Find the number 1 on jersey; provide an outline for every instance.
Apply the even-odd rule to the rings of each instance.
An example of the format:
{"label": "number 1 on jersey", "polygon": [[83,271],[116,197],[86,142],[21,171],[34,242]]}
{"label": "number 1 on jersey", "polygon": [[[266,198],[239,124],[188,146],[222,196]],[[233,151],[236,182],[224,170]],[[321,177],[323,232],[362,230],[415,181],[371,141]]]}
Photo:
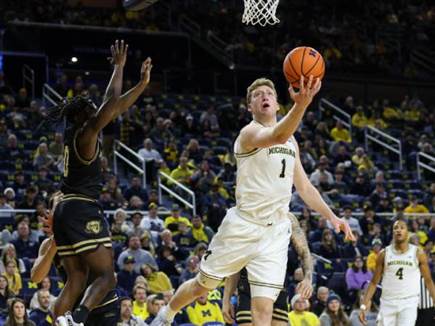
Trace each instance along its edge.
{"label": "number 1 on jersey", "polygon": [[282,164],[282,168],[281,172],[279,176],[281,178],[285,178],[286,161],[285,158],[284,160],[283,158],[281,162]]}

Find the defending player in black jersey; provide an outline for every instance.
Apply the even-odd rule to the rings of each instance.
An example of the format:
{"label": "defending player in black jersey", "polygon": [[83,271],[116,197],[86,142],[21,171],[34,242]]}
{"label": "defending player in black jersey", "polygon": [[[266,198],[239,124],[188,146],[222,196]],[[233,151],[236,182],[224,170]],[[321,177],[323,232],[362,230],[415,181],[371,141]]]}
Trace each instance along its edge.
{"label": "defending player in black jersey", "polygon": [[[246,269],[244,268],[238,273],[233,275],[226,279],[223,301],[223,313],[225,321],[230,324],[234,324],[234,317],[239,325],[248,326],[252,325],[251,304],[251,300],[250,287]],[[309,299],[312,294],[312,285],[313,265],[306,237],[297,219],[293,214],[289,213],[289,216],[292,222],[292,228],[291,243],[300,258],[305,277],[296,287],[296,292],[301,294],[304,298]],[[289,324],[288,315],[288,295],[285,284],[273,306],[272,321],[272,326],[285,326]],[[236,314],[233,310],[230,299],[237,287],[239,296]]]}
{"label": "defending player in black jersey", "polygon": [[[47,276],[51,268],[51,265],[54,264],[60,277],[61,277],[64,283],[66,283],[66,275],[59,256],[57,253],[57,247],[52,234],[52,229],[50,225],[52,221],[52,213],[53,209],[45,216],[46,222],[44,229],[45,233],[50,237],[43,241],[39,249],[38,257],[35,261],[31,271],[31,278],[32,282],[39,283]],[[91,311],[86,322],[86,326],[116,326],[119,313],[118,298],[115,291],[111,290],[98,306]],[[63,195],[59,192],[53,196],[53,208],[62,199]],[[88,284],[92,283],[94,279],[93,275],[89,275],[88,280]],[[76,302],[79,304],[81,298]]]}
{"label": "defending player in black jersey", "polygon": [[[60,117],[66,117],[66,123],[64,157],[64,172],[61,189],[64,194],[62,201],[58,204],[54,212],[53,227],[57,250],[67,275],[67,283],[56,301],[54,312],[58,319],[58,324],[71,326],[80,325],[86,322],[89,312],[100,304],[109,291],[115,287],[115,280],[113,262],[113,256],[108,228],[104,220],[102,209],[97,202],[102,185],[102,179],[100,169],[100,146],[98,140],[99,133],[108,124],[131,107],[149,83],[151,67],[151,58],[146,59],[141,66],[140,83],[121,96],[122,87],[123,71],[126,60],[128,46],[121,42],[117,41],[111,48],[112,55],[111,62],[114,66],[112,76],[106,91],[103,103],[99,109],[90,101],[80,95],[61,107]],[[84,297],[72,315],[68,313],[84,291]],[[87,287],[88,274],[94,276],[95,280]]]}

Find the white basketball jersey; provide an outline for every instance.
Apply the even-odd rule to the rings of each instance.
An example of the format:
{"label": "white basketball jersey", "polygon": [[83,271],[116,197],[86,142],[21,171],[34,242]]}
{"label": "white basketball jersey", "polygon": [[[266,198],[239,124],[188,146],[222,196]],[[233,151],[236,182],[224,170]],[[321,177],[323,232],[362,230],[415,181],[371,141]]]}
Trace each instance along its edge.
{"label": "white basketball jersey", "polygon": [[296,154],[296,147],[290,139],[284,144],[275,145],[267,148],[258,148],[246,153],[237,153],[239,139],[237,139],[234,146],[237,163],[236,198],[236,206],[242,216],[256,223],[263,224],[270,219],[273,214],[280,210],[288,212],[292,193],[293,179]]}
{"label": "white basketball jersey", "polygon": [[419,297],[420,293],[420,273],[419,264],[417,256],[417,246],[410,244],[407,252],[401,253],[396,252],[393,245],[387,246],[385,250],[385,257],[384,270],[382,282],[382,293],[381,298],[386,300],[403,299],[413,297]]}

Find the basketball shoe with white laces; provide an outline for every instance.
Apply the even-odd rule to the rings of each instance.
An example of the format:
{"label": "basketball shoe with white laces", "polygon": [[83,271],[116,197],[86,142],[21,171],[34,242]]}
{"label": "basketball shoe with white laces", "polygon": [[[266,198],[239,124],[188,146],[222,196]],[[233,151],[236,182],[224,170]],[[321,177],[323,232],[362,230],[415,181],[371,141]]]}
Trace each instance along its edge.
{"label": "basketball shoe with white laces", "polygon": [[63,316],[61,316],[57,318],[56,323],[59,326],[84,326],[84,324],[82,323],[78,323],[73,320],[72,315],[68,312]]}

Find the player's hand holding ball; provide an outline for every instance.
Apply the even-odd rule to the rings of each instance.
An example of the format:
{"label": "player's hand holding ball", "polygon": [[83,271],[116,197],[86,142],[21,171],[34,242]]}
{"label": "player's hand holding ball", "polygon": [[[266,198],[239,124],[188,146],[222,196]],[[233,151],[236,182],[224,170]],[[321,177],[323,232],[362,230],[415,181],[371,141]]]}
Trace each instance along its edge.
{"label": "player's hand holding ball", "polygon": [[313,75],[310,76],[306,85],[304,83],[304,77],[305,76],[301,75],[299,90],[300,91],[296,92],[291,84],[289,86],[289,92],[290,96],[295,103],[304,107],[307,108],[312,101],[314,97],[319,91],[321,87],[321,82],[319,78],[313,81]]}

